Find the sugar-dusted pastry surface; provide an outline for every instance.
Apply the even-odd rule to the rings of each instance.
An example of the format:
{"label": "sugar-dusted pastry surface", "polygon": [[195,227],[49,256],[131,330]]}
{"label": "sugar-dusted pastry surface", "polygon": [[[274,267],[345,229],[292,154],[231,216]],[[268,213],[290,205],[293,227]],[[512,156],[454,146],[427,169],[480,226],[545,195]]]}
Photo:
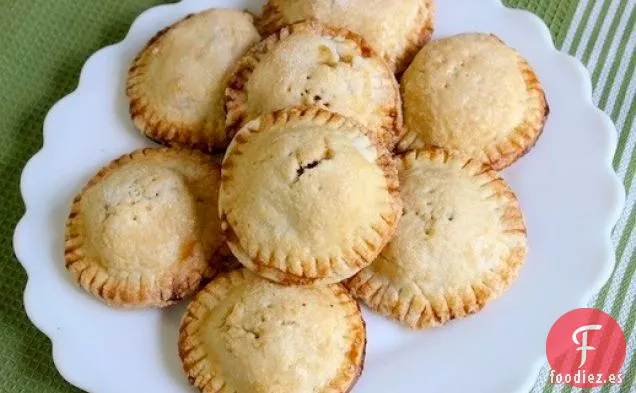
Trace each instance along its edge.
{"label": "sugar-dusted pastry surface", "polygon": [[78,282],[87,290],[112,305],[127,307],[162,306],[170,304],[195,290],[203,278],[213,275],[219,267],[214,265],[213,258],[224,242],[217,213],[220,168],[212,159],[198,152],[184,149],[146,149],[134,152],[114,161],[95,176],[75,201],[67,223],[66,246],[66,265]]}
{"label": "sugar-dusted pastry surface", "polygon": [[348,391],[359,375],[364,357],[365,331],[359,308],[341,285],[311,287],[283,286],[270,282],[242,269],[216,278],[190,305],[181,329],[180,350],[186,372],[204,392],[211,391],[195,381],[208,381],[207,386],[225,384],[229,392],[321,393]]}
{"label": "sugar-dusted pastry surface", "polygon": [[248,48],[261,39],[253,24],[252,16],[245,12],[222,9],[212,9],[188,17],[158,34],[138,56],[131,69],[128,82],[128,94],[131,101],[131,113],[137,125],[150,136],[162,142],[189,144],[195,147],[224,147],[228,142],[225,137],[225,118],[223,98],[226,85],[227,71]]}
{"label": "sugar-dusted pastry surface", "polygon": [[498,169],[507,166],[531,147],[540,133],[547,111],[544,94],[532,70],[516,51],[506,45],[493,35],[478,33],[458,35],[434,41],[425,46],[402,77],[405,120],[405,134],[399,143],[399,149],[403,151],[430,145],[458,150],[484,162],[488,162]]}
{"label": "sugar-dusted pastry surface", "polygon": [[263,30],[269,33],[273,32],[288,24],[310,19],[314,19],[326,24],[347,28],[365,37],[391,68],[399,72],[403,70],[424,43],[430,38],[433,28],[434,6],[431,0],[320,0],[308,1],[286,0],[270,0],[265,7],[263,17],[260,23]]}
{"label": "sugar-dusted pastry surface", "polygon": [[272,279],[268,273],[259,271],[259,265],[295,276],[298,280],[310,282],[317,280],[336,282],[351,275],[375,257],[387,240],[399,215],[399,198],[394,187],[394,168],[387,151],[361,132],[358,126],[335,114],[314,109],[308,114],[290,114],[287,122],[274,117],[284,116],[286,112],[250,123],[239,133],[230,147],[223,165],[223,178],[220,195],[220,206],[230,245],[241,262]]}
{"label": "sugar-dusted pastry surface", "polygon": [[395,236],[372,265],[366,268],[348,283],[354,294],[360,297],[373,308],[413,328],[439,325],[450,319],[476,312],[505,289],[516,276],[524,260],[526,249],[526,234],[522,214],[515,196],[495,171],[463,155],[450,154],[440,149],[427,149],[409,153],[399,159],[399,174],[404,211]]}
{"label": "sugar-dusted pastry surface", "polygon": [[353,118],[376,132],[388,147],[392,145],[402,126],[400,98],[396,80],[381,59],[373,54],[360,37],[341,29],[334,29],[314,23],[305,23],[288,27],[263,41],[239,61],[229,82],[228,101],[228,126],[233,129],[263,114],[299,105],[316,106]]}

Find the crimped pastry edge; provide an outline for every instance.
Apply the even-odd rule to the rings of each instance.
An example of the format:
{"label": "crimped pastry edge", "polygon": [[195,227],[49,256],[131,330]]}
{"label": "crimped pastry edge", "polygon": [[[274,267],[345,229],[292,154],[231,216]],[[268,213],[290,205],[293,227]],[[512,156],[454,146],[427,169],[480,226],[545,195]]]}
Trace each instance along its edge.
{"label": "crimped pastry edge", "polygon": [[167,283],[153,283],[154,277],[142,276],[138,290],[132,289],[127,286],[128,282],[111,276],[98,258],[88,256],[85,247],[89,246],[83,240],[84,227],[81,211],[81,203],[84,193],[93,187],[98,185],[119,168],[133,161],[142,160],[148,157],[179,155],[218,169],[218,165],[212,161],[210,157],[196,150],[181,148],[143,148],[121,156],[113,160],[97,172],[74,198],[65,226],[65,246],[64,251],[65,267],[71,274],[72,278],[79,286],[98,299],[113,307],[124,308],[163,308],[171,305],[199,289],[201,283],[215,276],[218,270],[212,263],[218,258],[224,257],[221,250],[226,242],[222,242],[218,249],[214,251],[204,271],[194,271],[189,273],[185,282],[176,283],[171,280]]}
{"label": "crimped pastry edge", "polygon": [[[354,120],[318,107],[299,106],[269,113],[249,122],[239,131],[228,149],[222,166],[221,187],[221,195],[231,176],[231,172],[237,152],[238,146],[247,142],[252,133],[266,132],[271,128],[284,126],[289,123],[303,119],[309,119],[317,124],[335,128],[346,127],[355,128],[370,139],[378,151],[377,163],[381,168],[387,180],[387,189],[392,198],[391,211],[379,214],[380,229],[375,228],[376,233],[381,235],[381,241],[371,246],[365,241],[365,250],[346,250],[343,255],[355,255],[355,257],[346,259],[342,256],[335,256],[329,259],[327,270],[319,277],[301,276],[272,267],[270,261],[261,261],[257,256],[250,256],[240,244],[240,240],[229,222],[222,199],[219,200],[219,213],[221,217],[221,225],[230,248],[239,261],[246,267],[260,275],[276,282],[287,285],[307,285],[330,284],[340,281],[348,277],[337,276],[334,267],[335,263],[343,262],[352,270],[359,270],[371,263],[394,235],[402,210],[402,203],[399,193],[399,182],[396,167],[392,156],[386,148],[377,138],[375,134]],[[302,266],[306,263],[318,264],[316,260],[303,261]],[[316,267],[315,271],[321,270]],[[388,217],[383,216],[388,213]]]}
{"label": "crimped pastry edge", "polygon": [[[434,0],[419,0],[420,5],[414,27],[405,39],[401,53],[394,58],[387,56],[382,56],[388,66],[394,73],[398,74],[404,71],[408,67],[415,56],[419,51],[431,38],[434,30],[435,6]],[[277,0],[269,0],[263,8],[262,16],[256,20],[257,27],[262,34],[267,35],[272,34],[284,27],[294,23],[289,23],[286,19]]]}
{"label": "crimped pastry edge", "polygon": [[[494,276],[487,279],[477,279],[459,293],[441,293],[434,299],[430,299],[421,294],[410,296],[401,296],[401,287],[393,284],[386,278],[375,275],[371,269],[364,269],[355,276],[344,282],[352,295],[380,314],[415,330],[440,326],[451,320],[465,317],[478,312],[507,289],[517,276],[520,269],[524,263],[527,250],[527,242],[526,247],[512,249],[508,256]],[[507,232],[526,237],[526,229],[521,210],[516,195],[493,168],[474,159],[457,152],[452,152],[439,148],[428,147],[405,153],[399,157],[401,165],[411,165],[421,159],[438,160],[445,163],[450,159],[458,159],[465,160],[461,170],[469,170],[473,176],[484,177],[484,185],[492,189],[492,196],[498,195],[506,206],[501,217]],[[441,308],[438,304],[442,301]]]}
{"label": "crimped pastry edge", "polygon": [[[534,70],[526,60],[519,53],[515,51],[518,61],[519,67],[523,77],[529,97],[530,104],[526,112],[526,117],[510,134],[504,141],[481,150],[482,155],[487,158],[486,162],[494,169],[500,171],[510,166],[530,151],[537,142],[542,133],[550,111],[545,92]],[[410,130],[405,125],[402,135],[398,137],[396,151],[401,153],[431,145],[421,140],[418,132]],[[493,34],[489,34],[502,44],[507,46],[504,41]],[[443,148],[445,146],[432,146]]]}
{"label": "crimped pastry edge", "polygon": [[405,71],[425,44],[429,42],[432,37],[435,27],[435,22],[436,8],[434,0],[420,0],[420,6],[418,11],[417,20],[414,28],[409,34],[406,45],[401,54],[392,63],[385,59],[397,75]]}
{"label": "crimped pastry edge", "polygon": [[[227,383],[219,371],[218,372],[205,352],[203,341],[197,333],[204,328],[207,313],[224,299],[224,296],[234,288],[251,279],[260,279],[244,267],[230,272],[221,273],[201,291],[196,296],[188,306],[186,312],[182,318],[179,331],[178,350],[185,374],[189,382],[203,393],[211,393],[224,392],[227,387]],[[360,377],[364,367],[367,340],[366,333],[366,324],[363,318],[359,304],[354,300],[342,284],[333,284],[328,286],[343,303],[351,309],[347,319],[351,322],[351,345],[346,357],[346,363],[342,365],[337,376],[322,390],[315,393],[347,393],[351,391]],[[205,304],[204,297],[210,304]]]}
{"label": "crimped pastry edge", "polygon": [[[147,102],[146,95],[143,90],[135,80],[140,78],[144,74],[150,52],[160,44],[164,36],[172,30],[179,27],[188,20],[201,14],[217,10],[217,8],[211,8],[195,13],[188,14],[180,20],[156,33],[136,56],[129,67],[126,82],[126,93],[129,103],[129,113],[136,128],[144,135],[155,142],[171,147],[187,147],[208,152],[212,152],[226,148],[229,143],[229,139],[225,130],[211,130],[216,134],[222,131],[221,137],[212,139],[207,135],[203,124],[191,124],[184,122],[175,122],[165,119],[162,115],[162,110]],[[256,18],[247,10],[237,12],[242,12],[250,17],[253,22]]]}
{"label": "crimped pastry edge", "polygon": [[[317,35],[343,39],[353,41],[361,50],[362,56],[366,58],[377,58],[378,63],[388,67],[384,61],[380,58],[363,37],[346,29],[322,24],[316,21],[306,21],[286,26],[267,37],[262,41],[251,48],[230,70],[225,96],[226,130],[228,137],[233,138],[241,127],[251,120],[246,118],[247,104],[247,94],[245,87],[255,68],[260,62],[260,58],[269,52],[282,41],[291,35],[300,33],[309,32]],[[378,109],[383,116],[382,126],[376,131],[383,136],[383,142],[390,150],[395,146],[398,136],[402,133],[403,121],[402,101],[399,84],[393,75],[387,67],[387,82],[391,83],[395,99],[392,105]]]}

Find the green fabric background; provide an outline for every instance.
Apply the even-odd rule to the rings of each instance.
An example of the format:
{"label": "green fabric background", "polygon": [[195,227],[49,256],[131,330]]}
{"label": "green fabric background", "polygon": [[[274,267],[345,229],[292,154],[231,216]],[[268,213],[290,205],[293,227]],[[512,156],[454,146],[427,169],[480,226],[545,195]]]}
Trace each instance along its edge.
{"label": "green fabric background", "polygon": [[[0,104],[0,231],[2,235],[2,246],[0,252],[0,385],[0,392],[77,392],[56,373],[51,356],[51,345],[47,338],[30,324],[23,309],[22,294],[27,276],[13,255],[11,240],[14,228],[24,210],[19,191],[19,177],[24,164],[42,146],[42,124],[45,114],[54,103],[75,88],[81,67],[89,55],[104,46],[121,40],[136,16],[145,9],[164,2],[159,0],[100,0],[1,0],[0,6],[0,88],[3,94]],[[528,9],[543,18],[550,28],[557,47],[561,47],[579,2],[572,0],[507,0],[507,5]],[[626,178],[630,185],[633,178],[633,168],[631,164]],[[604,309],[611,310],[613,304],[606,304]],[[633,228],[633,213],[629,219]],[[635,18],[629,18],[633,27]],[[627,86],[629,77],[622,83]],[[629,112],[633,121],[633,109]]]}

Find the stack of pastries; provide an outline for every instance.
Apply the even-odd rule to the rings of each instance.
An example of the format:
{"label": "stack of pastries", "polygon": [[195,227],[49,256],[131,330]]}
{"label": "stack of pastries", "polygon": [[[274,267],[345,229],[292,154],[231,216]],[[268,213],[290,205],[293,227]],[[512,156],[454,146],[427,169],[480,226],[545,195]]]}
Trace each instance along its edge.
{"label": "stack of pastries", "polygon": [[213,9],[194,14],[157,33],[133,61],[126,79],[131,118],[137,130],[164,147],[145,148],[120,157],[99,171],[75,198],[66,226],[65,259],[67,268],[80,286],[110,306],[126,308],[163,308],[193,295],[180,327],[179,352],[188,380],[203,392],[325,393],[350,391],[362,372],[366,343],[366,328],[357,302],[411,329],[430,328],[479,311],[511,284],[523,264],[527,250],[525,223],[516,196],[497,172],[513,164],[537,142],[549,111],[542,88],[532,68],[518,53],[492,34],[466,33],[431,41],[435,16],[433,0],[269,0],[258,18],[239,10]]}

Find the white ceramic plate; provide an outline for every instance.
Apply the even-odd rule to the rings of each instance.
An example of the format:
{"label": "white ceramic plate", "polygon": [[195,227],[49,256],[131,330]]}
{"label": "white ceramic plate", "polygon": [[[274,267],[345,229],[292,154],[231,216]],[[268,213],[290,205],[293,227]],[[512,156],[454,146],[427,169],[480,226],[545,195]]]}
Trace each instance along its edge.
{"label": "white ceramic plate", "polygon": [[[358,393],[419,392],[509,392],[529,390],[542,360],[548,328],[562,313],[585,304],[607,279],[614,261],[610,232],[623,205],[623,189],[610,166],[616,143],[616,131],[606,115],[592,105],[590,77],[579,62],[555,50],[547,27],[533,14],[504,8],[497,0],[438,0],[437,37],[468,31],[494,32],[529,59],[543,82],[552,112],[544,133],[535,149],[504,174],[519,196],[526,215],[531,252],[518,280],[505,295],[479,314],[438,329],[412,333],[366,311],[369,342],[365,372],[354,392]],[[185,0],[180,3],[155,7],[138,16],[124,41],[96,52],[84,66],[77,90],[56,104],[44,123],[44,148],[30,160],[23,172],[21,190],[28,210],[15,231],[14,250],[30,276],[23,301],[32,322],[53,341],[53,359],[62,376],[73,384],[92,393],[162,392],[166,393],[189,392],[177,354],[177,332],[183,304],[164,311],[121,311],[108,308],[76,287],[63,267],[63,226],[73,196],[97,169],[119,155],[150,143],[135,131],[128,115],[124,86],[127,66],[146,41],[159,30],[191,12],[214,6],[248,8],[258,13],[263,1],[229,0]]]}

